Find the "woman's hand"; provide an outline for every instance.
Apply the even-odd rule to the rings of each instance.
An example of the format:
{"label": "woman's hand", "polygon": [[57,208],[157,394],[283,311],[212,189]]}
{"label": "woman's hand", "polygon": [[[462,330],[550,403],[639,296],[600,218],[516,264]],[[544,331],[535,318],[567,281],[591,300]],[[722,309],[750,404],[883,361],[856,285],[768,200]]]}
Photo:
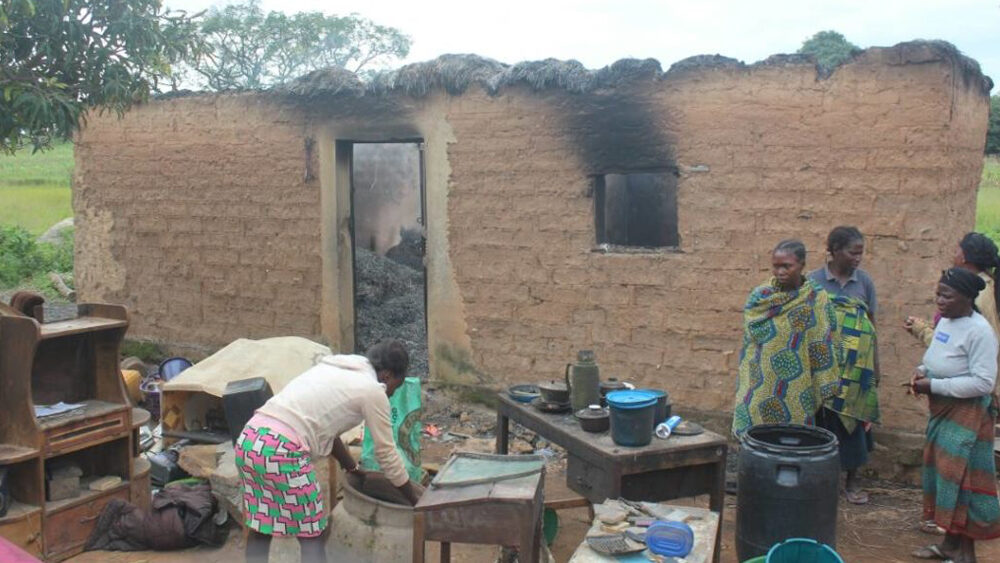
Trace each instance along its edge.
{"label": "woman's hand", "polygon": [[911,386],[914,394],[922,394],[931,395],[931,380],[921,374],[913,379],[911,382]]}

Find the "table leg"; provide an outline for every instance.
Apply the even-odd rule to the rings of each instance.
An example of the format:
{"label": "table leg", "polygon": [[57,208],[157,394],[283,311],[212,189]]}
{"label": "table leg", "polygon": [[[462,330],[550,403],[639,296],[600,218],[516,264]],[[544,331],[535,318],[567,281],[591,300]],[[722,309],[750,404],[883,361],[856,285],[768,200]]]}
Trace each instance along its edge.
{"label": "table leg", "polygon": [[533,563],[540,563],[540,551],[542,518],[533,519],[522,530],[520,544],[518,548],[519,555],[518,560]]}
{"label": "table leg", "polygon": [[509,421],[508,417],[498,411],[497,416],[496,441],[496,453],[505,455],[508,453],[509,441]]}
{"label": "table leg", "polygon": [[413,563],[424,563],[425,555],[425,551],[424,532],[425,528],[424,515],[418,512],[414,514],[413,523],[413,536],[412,559]]}
{"label": "table leg", "polygon": [[713,490],[710,496],[710,509],[719,513],[719,523],[716,535],[714,555],[713,563],[719,563],[721,554],[721,540],[723,524],[725,497],[726,460],[727,452],[724,446],[720,460],[714,466],[715,475],[714,476]]}
{"label": "table leg", "polygon": [[451,543],[449,542],[440,542],[440,559],[441,563],[450,563]]}

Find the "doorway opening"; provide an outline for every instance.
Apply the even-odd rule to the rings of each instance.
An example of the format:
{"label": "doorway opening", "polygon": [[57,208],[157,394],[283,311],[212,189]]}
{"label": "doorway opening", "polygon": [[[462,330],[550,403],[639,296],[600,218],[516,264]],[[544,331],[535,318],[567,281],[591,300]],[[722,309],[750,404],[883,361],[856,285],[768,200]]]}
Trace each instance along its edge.
{"label": "doorway opening", "polygon": [[426,380],[428,373],[426,298],[424,178],[422,146],[421,142],[362,143],[356,141],[352,144],[351,169],[351,204],[354,284],[355,346],[357,353],[362,353],[380,340],[393,337],[404,342],[410,354],[409,375]]}

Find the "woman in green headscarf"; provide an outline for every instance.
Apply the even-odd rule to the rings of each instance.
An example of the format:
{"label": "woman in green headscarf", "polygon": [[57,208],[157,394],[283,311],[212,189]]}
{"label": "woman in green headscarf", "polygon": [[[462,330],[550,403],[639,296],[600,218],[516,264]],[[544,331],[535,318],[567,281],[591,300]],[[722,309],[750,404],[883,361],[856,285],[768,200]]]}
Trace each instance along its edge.
{"label": "woman in green headscarf", "polygon": [[780,242],[772,253],[772,279],[752,291],[744,307],[744,335],[739,367],[739,382],[736,396],[732,432],[738,437],[753,425],[773,423],[815,424],[815,415],[825,400],[832,398],[837,392],[839,381],[839,353],[832,335],[835,324],[834,313],[827,293],[802,275],[806,256],[805,246],[798,240],[788,240]]}

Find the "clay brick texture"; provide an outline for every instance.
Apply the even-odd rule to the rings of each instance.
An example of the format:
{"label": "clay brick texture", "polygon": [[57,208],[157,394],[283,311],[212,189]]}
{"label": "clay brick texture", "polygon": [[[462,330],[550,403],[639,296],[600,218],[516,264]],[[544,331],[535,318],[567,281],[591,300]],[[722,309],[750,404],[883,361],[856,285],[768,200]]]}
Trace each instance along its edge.
{"label": "clay brick texture", "polygon": [[[122,118],[92,118],[78,142],[74,203],[78,219],[78,288],[82,298],[127,304],[132,314],[131,336],[209,350],[237,338],[293,334],[339,342],[343,335],[321,333],[321,294],[338,291],[324,272],[322,223],[338,221],[320,197],[323,179],[306,173],[326,157],[306,150],[312,138],[351,139],[353,130],[377,139],[380,119],[395,133],[402,122],[444,157],[427,163],[429,317],[432,378],[455,373],[440,350],[461,350],[470,383],[494,386],[560,377],[577,349],[594,349],[603,374],[670,391],[675,408],[731,413],[741,337],[741,308],[750,289],[768,279],[770,250],[781,238],[800,237],[809,248],[808,269],[823,266],[825,236],[834,225],[853,224],[868,236],[864,265],[878,287],[883,414],[886,428],[915,431],[925,423],[924,407],[899,391],[923,351],[900,326],[905,315],[933,315],[933,285],[963,233],[972,229],[989,105],[980,85],[953,56],[899,47],[869,50],[825,79],[804,61],[774,61],[764,64],[691,66],[585,93],[515,84],[490,94],[475,84],[459,95],[440,92],[416,100],[399,93],[381,94],[399,103],[388,117],[379,103],[355,103],[349,112],[334,99],[291,106],[265,94],[199,96],[151,102]],[[676,172],[679,248],[652,252],[603,251],[595,245],[594,184],[596,175],[653,170]],[[340,232],[334,246],[349,243]]]}

